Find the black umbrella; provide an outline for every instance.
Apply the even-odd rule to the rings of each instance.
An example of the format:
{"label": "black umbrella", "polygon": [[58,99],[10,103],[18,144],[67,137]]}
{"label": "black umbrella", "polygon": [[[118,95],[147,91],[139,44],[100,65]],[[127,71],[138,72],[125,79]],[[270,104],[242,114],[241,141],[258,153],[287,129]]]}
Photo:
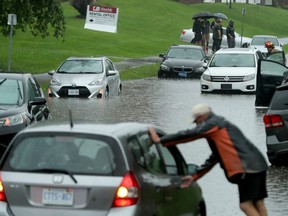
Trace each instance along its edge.
{"label": "black umbrella", "polygon": [[225,20],[228,20],[228,18],[225,14],[221,13],[214,13],[214,17],[217,18]]}
{"label": "black umbrella", "polygon": [[194,19],[200,18],[205,19],[214,18],[215,17],[213,13],[207,12],[200,12],[196,14],[191,18]]}

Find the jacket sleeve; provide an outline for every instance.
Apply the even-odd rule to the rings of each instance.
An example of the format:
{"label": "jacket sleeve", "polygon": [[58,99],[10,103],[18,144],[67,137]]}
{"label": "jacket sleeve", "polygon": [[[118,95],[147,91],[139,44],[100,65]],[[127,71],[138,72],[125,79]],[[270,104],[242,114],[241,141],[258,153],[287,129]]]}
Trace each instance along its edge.
{"label": "jacket sleeve", "polygon": [[206,121],[201,124],[197,125],[195,128],[183,131],[179,131],[178,133],[166,135],[161,137],[160,142],[163,146],[169,146],[178,144],[183,143],[189,142],[198,139],[203,138],[207,138],[213,134],[213,133],[219,129],[218,125],[214,123],[214,120],[208,120],[210,121]]}
{"label": "jacket sleeve", "polygon": [[192,175],[194,181],[195,181],[199,179],[212,169],[217,163],[218,162],[213,154],[211,154],[209,158],[206,160],[204,164],[197,168],[197,172],[196,173]]}

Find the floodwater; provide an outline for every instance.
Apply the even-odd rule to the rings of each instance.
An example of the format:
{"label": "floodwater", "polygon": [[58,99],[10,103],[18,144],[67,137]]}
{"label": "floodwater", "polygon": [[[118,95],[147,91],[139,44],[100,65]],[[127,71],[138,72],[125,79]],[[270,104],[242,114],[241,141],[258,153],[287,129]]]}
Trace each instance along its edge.
{"label": "floodwater", "polygon": [[[266,157],[265,134],[264,126],[262,120],[264,110],[256,110],[254,106],[255,96],[238,94],[231,95],[219,94],[201,94],[199,80],[162,80],[154,78],[140,80],[128,81],[123,82],[123,95],[119,97],[111,97],[107,100],[97,99],[82,99],[72,98],[64,99],[52,98],[48,100],[50,109],[54,119],[69,119],[69,109],[71,109],[73,120],[93,120],[101,122],[106,121],[135,121],[148,123],[158,125],[167,132],[173,132],[195,126],[191,123],[191,110],[192,106],[200,102],[208,103],[216,114],[224,116],[238,126],[246,135],[260,150]],[[226,179],[222,170],[218,164],[211,171],[198,181],[203,191],[207,206],[208,216],[242,216],[244,215],[239,208],[237,186],[229,183]],[[288,171],[288,167],[270,167],[268,173],[267,179],[268,193],[269,197],[265,200],[269,216],[279,216],[288,215],[288,186],[287,181]],[[185,144],[178,145],[180,149],[189,163],[201,164],[207,159],[211,152],[205,140],[204,139]]]}

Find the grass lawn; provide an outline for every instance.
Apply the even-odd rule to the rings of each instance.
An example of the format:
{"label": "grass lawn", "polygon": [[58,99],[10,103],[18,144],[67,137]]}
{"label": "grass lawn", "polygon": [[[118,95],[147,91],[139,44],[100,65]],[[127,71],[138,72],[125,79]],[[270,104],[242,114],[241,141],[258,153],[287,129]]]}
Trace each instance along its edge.
{"label": "grass lawn", "polygon": [[[45,38],[35,37],[28,30],[24,33],[18,30],[13,37],[11,71],[18,71],[34,73],[44,73],[55,68],[65,59],[70,56],[107,56],[116,61],[122,58],[137,58],[149,56],[158,56],[158,54],[164,52],[173,44],[181,44],[178,39],[183,28],[191,28],[193,23],[192,16],[200,11],[221,12],[225,14],[235,22],[235,28],[237,32],[241,33],[243,26],[243,35],[251,37],[255,34],[271,34],[280,37],[288,37],[288,33],[285,28],[288,18],[288,11],[283,9],[269,7],[249,4],[240,4],[232,3],[232,8],[230,9],[227,3],[213,3],[186,5],[173,0],[154,0],[149,2],[136,0],[127,0],[123,1],[115,0],[100,0],[111,6],[119,8],[118,30],[117,33],[112,33],[102,32],[84,29],[85,19],[77,18],[78,12],[67,2],[63,3],[63,8],[66,19],[67,29],[64,41],[58,40],[52,37]],[[9,43],[10,38],[0,37],[0,69],[4,70],[8,70]],[[156,75],[158,67],[149,65],[146,70],[155,70]],[[123,79],[130,79],[131,77],[122,73]],[[224,20],[223,25],[225,28],[228,24],[229,20]],[[242,18],[242,11],[244,7],[246,11],[246,15]],[[143,74],[139,71],[138,75]]]}

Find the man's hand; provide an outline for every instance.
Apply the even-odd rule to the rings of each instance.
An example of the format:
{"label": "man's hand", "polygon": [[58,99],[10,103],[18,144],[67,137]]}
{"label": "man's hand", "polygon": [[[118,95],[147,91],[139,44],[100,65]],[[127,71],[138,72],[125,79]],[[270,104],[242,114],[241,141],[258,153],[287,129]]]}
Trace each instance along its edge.
{"label": "man's hand", "polygon": [[149,130],[148,128],[150,135],[150,136],[153,142],[158,144],[159,142],[160,144],[160,138],[156,132],[153,128],[149,127]]}
{"label": "man's hand", "polygon": [[190,175],[186,176],[185,176],[181,179],[183,182],[180,186],[180,188],[187,188],[193,181],[193,177]]}

